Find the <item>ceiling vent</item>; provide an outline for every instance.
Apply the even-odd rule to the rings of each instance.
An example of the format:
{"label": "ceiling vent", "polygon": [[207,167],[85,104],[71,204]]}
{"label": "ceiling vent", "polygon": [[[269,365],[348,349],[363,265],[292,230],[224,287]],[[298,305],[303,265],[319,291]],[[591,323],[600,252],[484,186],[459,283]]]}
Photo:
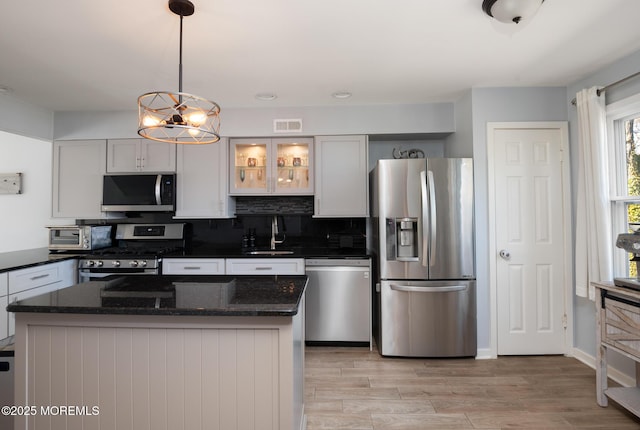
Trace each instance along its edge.
{"label": "ceiling vent", "polygon": [[273,122],[273,129],[274,133],[291,133],[302,132],[302,119],[275,119]]}

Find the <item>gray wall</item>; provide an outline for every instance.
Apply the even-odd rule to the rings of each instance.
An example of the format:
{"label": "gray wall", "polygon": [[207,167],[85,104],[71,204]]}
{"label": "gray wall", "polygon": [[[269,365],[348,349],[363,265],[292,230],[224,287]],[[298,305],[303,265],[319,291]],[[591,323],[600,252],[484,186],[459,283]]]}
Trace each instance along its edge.
{"label": "gray wall", "polygon": [[445,148],[445,157],[458,158],[473,157],[474,138],[473,133],[473,114],[472,91],[468,90],[455,104],[455,126],[456,132],[447,137]]}
{"label": "gray wall", "polygon": [[54,112],[25,103],[9,94],[0,96],[0,130],[10,133],[27,137],[52,141],[53,139],[53,130]]}
{"label": "gray wall", "polygon": [[[273,119],[302,119],[303,133],[291,133],[292,136],[301,135],[307,136],[337,134],[345,135],[354,134],[398,134],[402,133],[417,134],[448,134],[455,130],[453,103],[432,103],[428,104],[394,105],[319,107],[309,107],[266,109],[221,109],[221,134],[228,137],[242,137],[273,136]],[[124,112],[56,112],[54,123],[55,140],[63,140],[102,138],[126,138],[137,137],[137,111],[132,111]],[[287,136],[287,133],[279,133],[278,136]]]}
{"label": "gray wall", "polygon": [[490,314],[491,304],[489,298],[489,268],[488,205],[487,196],[488,192],[487,151],[487,122],[551,121],[567,121],[566,92],[565,87],[552,87],[550,88],[481,88],[473,89],[471,98],[473,131],[473,150],[475,181],[476,240],[478,331],[478,349],[490,349]]}

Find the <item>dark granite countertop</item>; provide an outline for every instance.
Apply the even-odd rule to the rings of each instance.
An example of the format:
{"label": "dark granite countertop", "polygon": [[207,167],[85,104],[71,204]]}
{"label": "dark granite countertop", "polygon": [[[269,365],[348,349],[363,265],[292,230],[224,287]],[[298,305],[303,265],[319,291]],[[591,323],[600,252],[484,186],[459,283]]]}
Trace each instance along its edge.
{"label": "dark granite countertop", "polygon": [[40,248],[0,253],[0,273],[10,271],[17,270],[40,265],[52,263],[64,260],[72,259],[77,257],[77,255],[70,253],[61,253],[53,254],[46,248]]}
{"label": "dark granite countertop", "polygon": [[[244,252],[239,248],[230,248],[210,246],[198,246],[187,252],[178,252],[165,254],[164,258],[369,258],[370,256],[366,249],[313,247],[299,246],[288,248],[277,248],[292,250],[293,254],[277,255],[252,255]],[[0,253],[0,273],[76,258],[84,253],[75,251],[52,253],[46,247],[26,250]]]}
{"label": "dark granite countertop", "polygon": [[12,303],[6,309],[12,312],[149,315],[236,316],[295,316],[308,278],[303,276],[111,276],[97,280],[83,283],[42,295]]}

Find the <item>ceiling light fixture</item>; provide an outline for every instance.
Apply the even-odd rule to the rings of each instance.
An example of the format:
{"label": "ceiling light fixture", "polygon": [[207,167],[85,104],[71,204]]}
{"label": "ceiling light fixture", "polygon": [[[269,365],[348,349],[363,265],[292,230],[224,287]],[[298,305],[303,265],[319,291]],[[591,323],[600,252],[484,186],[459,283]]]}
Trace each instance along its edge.
{"label": "ceiling light fixture", "polygon": [[344,99],[348,98],[352,96],[352,93],[351,93],[347,91],[339,91],[333,93],[332,96],[337,99]]}
{"label": "ceiling light fixture", "polygon": [[178,92],[157,91],[143,94],[138,99],[139,116],[138,133],[142,137],[156,141],[181,144],[205,144],[217,142],[220,138],[219,132],[220,120],[220,107],[216,103],[194,95],[182,92],[182,39],[183,17],[193,15],[195,8],[189,0],[168,0],[169,8],[173,13],[180,16],[179,82]]}
{"label": "ceiling light fixture", "polygon": [[485,13],[499,21],[505,23],[514,23],[518,24],[522,21],[528,21],[533,16],[544,1],[545,0],[483,0],[482,8]]}
{"label": "ceiling light fixture", "polygon": [[255,97],[256,99],[262,101],[271,101],[276,99],[277,97],[277,95],[273,93],[259,93],[255,95]]}

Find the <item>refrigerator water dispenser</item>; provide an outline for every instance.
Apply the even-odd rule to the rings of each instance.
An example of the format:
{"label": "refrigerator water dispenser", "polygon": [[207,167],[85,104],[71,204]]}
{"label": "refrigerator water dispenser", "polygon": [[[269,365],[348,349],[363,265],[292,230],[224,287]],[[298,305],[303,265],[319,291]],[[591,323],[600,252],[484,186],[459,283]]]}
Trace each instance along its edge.
{"label": "refrigerator water dispenser", "polygon": [[387,260],[408,261],[418,261],[419,257],[418,240],[418,222],[417,218],[396,218],[394,219],[387,219]]}

